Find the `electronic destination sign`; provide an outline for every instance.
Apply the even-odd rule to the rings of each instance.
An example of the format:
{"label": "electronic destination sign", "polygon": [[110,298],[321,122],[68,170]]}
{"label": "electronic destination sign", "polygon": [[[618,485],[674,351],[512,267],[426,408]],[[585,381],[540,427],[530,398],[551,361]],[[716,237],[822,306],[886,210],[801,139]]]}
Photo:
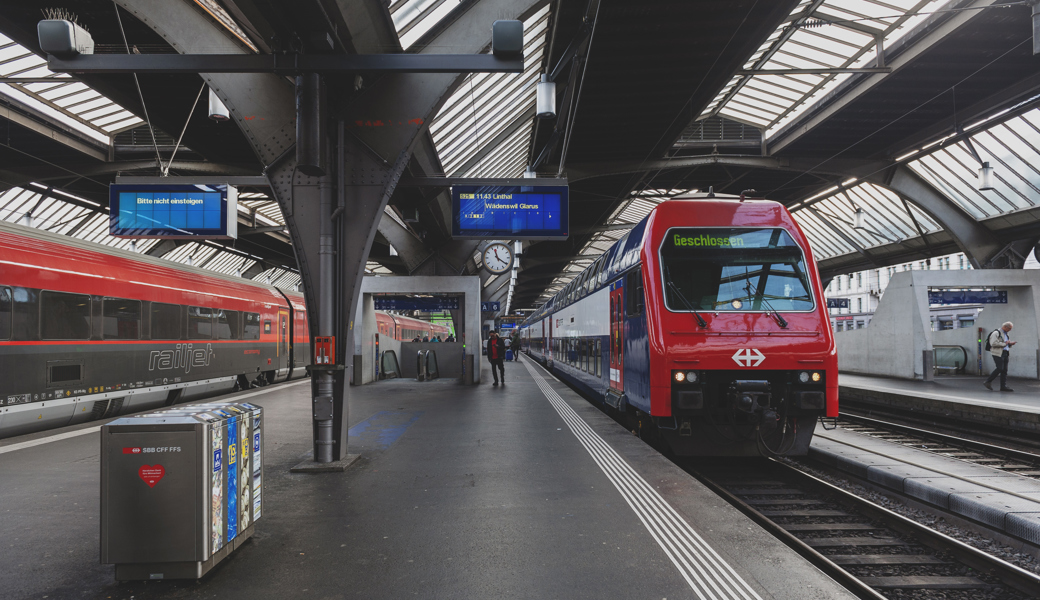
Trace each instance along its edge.
{"label": "electronic destination sign", "polygon": [[195,183],[189,184],[110,184],[110,234],[115,237],[132,238],[160,238],[169,239],[212,238],[232,239],[237,238],[237,188],[226,184]]}
{"label": "electronic destination sign", "polygon": [[516,180],[525,184],[508,185],[468,186],[464,185],[452,186],[453,226],[452,237],[458,239],[481,239],[542,240],[551,239],[562,240],[568,237],[569,220],[568,215],[568,187],[564,185],[533,185],[528,181]]}

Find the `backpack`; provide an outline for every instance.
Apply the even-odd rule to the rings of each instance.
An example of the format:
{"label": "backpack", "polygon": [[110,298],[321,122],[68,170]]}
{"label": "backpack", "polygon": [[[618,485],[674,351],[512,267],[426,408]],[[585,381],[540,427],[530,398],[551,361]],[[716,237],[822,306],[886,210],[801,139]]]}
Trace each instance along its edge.
{"label": "backpack", "polygon": [[985,346],[985,350],[990,351],[991,349],[991,343],[990,341],[992,337],[993,333],[995,333],[999,331],[999,329],[994,329],[996,330],[991,331],[987,337],[986,340]]}

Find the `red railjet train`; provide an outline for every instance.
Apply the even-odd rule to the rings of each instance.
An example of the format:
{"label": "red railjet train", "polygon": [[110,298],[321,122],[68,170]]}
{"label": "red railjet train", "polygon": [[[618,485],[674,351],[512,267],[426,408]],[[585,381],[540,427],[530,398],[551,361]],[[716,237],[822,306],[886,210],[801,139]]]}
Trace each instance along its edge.
{"label": "red railjet train", "polygon": [[409,342],[416,338],[432,340],[436,337],[440,337],[441,341],[445,341],[450,333],[450,329],[443,325],[436,324],[421,320],[376,310],[377,329],[379,334],[396,340]]}
{"label": "red railjet train", "polygon": [[0,223],[0,374],[0,438],[9,436],[190,401],[240,389],[303,377],[311,349],[304,297],[275,287],[9,223]]}
{"label": "red railjet train", "polygon": [[527,352],[584,393],[639,426],[651,427],[676,454],[709,456],[802,455],[807,453],[817,418],[838,414],[838,375],[836,350],[818,270],[807,239],[785,206],[772,201],[707,198],[672,199],[658,205],[623,238],[523,323],[522,343]]}

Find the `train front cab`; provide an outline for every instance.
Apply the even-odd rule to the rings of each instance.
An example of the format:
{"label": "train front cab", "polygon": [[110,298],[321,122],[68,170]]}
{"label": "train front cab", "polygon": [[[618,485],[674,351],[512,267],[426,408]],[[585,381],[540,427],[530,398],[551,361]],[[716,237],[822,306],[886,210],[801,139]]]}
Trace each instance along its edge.
{"label": "train front cab", "polygon": [[[817,270],[808,243],[786,210],[772,202],[760,207],[744,206],[721,219],[731,219],[734,228],[670,228],[667,215],[655,214],[659,227],[649,224],[650,233],[643,249],[643,283],[647,300],[646,312],[627,318],[623,331],[627,337],[647,335],[649,349],[651,413],[665,441],[677,454],[708,456],[806,455],[818,416],[837,416],[837,368],[836,351]],[[644,357],[623,356],[625,378],[644,368],[630,363]],[[733,246],[702,247],[693,244],[699,239],[720,239]],[[740,227],[742,217],[758,225]],[[627,284],[626,294],[639,292]]]}

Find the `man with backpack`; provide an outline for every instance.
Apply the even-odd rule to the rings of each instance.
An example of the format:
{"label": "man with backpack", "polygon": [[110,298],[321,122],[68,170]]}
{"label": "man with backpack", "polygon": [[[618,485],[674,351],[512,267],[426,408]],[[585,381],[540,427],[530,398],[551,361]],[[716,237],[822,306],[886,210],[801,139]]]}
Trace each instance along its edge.
{"label": "man with backpack", "polygon": [[992,382],[999,374],[1000,380],[1000,391],[1012,392],[1015,391],[1006,385],[1010,348],[1018,342],[1009,340],[1009,333],[1013,327],[1012,322],[1005,322],[1000,328],[992,331],[987,338],[985,347],[992,355],[995,364],[995,368],[984,383],[985,388],[992,390]]}

